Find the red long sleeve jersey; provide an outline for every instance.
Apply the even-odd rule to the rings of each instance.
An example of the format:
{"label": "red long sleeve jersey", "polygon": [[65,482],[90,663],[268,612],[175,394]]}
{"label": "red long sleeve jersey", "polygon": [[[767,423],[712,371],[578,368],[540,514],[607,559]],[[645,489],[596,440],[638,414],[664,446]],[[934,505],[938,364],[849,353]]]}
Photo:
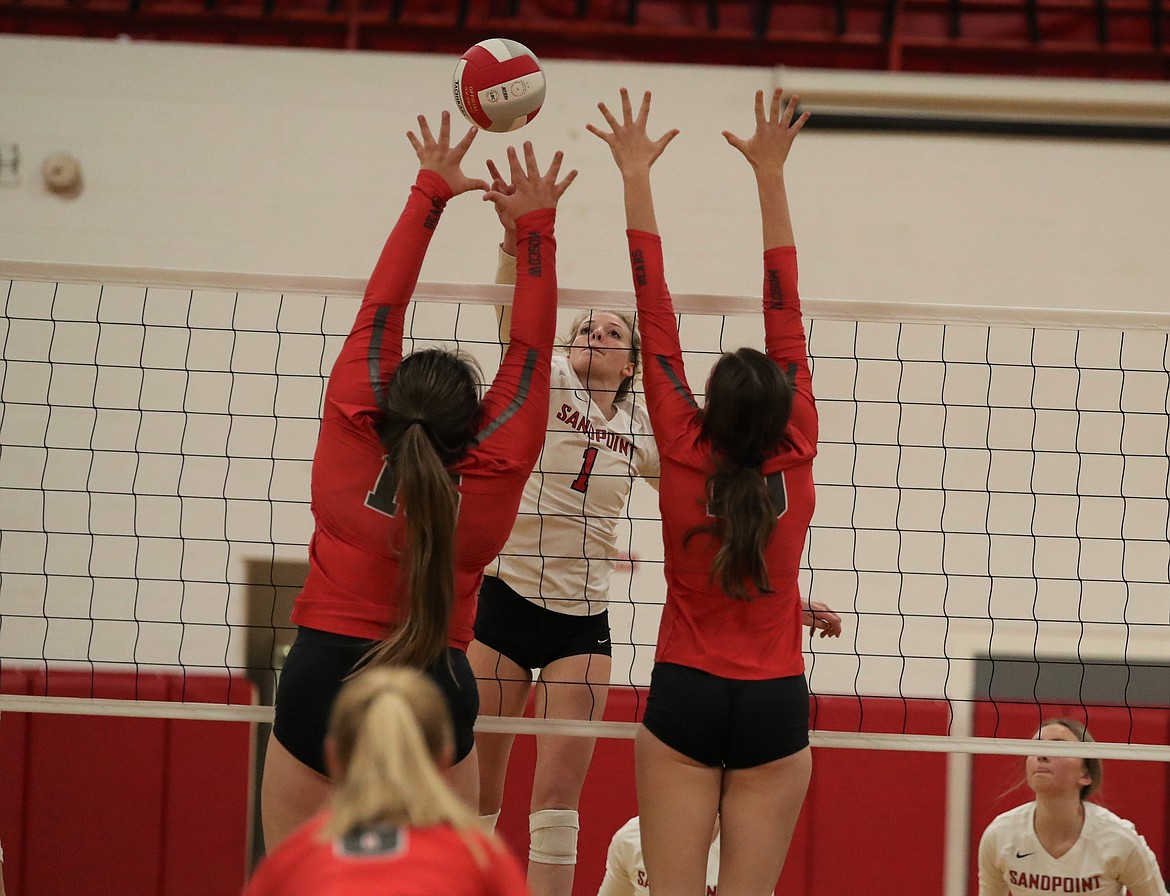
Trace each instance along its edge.
{"label": "red long sleeve jersey", "polygon": [[[376,429],[381,416],[379,396],[401,360],[405,314],[432,234],[451,191],[439,175],[421,170],[400,219],[389,236],[368,285],[358,315],[331,372],[312,472],[311,509],[316,523],[309,550],[310,570],[291,617],[295,624],[374,641],[386,637],[396,621],[399,596],[399,552],[404,541],[403,520],[392,495],[393,482]],[[548,410],[549,378],[556,309],[554,209],[542,209],[523,216],[516,222],[524,263],[518,266],[510,345],[493,383],[481,402],[476,441],[468,455],[450,469],[460,494],[456,541],[455,605],[449,628],[449,645],[464,650],[471,641],[478,588],[486,565],[498,555],[513,524],[525,483],[540,453]]]}
{"label": "red long sleeve jersey", "polygon": [[800,559],[814,507],[812,466],[819,434],[797,286],[795,247],[774,248],[764,254],[764,322],[767,355],[784,369],[795,388],[787,445],[765,460],[762,467],[780,514],[765,551],[772,592],[763,594],[748,583],[749,601],[731,599],[711,579],[711,562],[718,548],[717,538],[701,533],[686,541],[687,532],[713,522],[707,508],[707,482],[714,469],[713,447],[702,436],[697,404],[686,381],[676,321],[664,277],[661,241],[655,234],[629,230],[628,235],[644,357],[644,377],[648,408],[662,461],[660,506],[663,528],[667,596],[659,632],[656,661],[683,665],[729,678],[754,681],[803,673],[801,609],[798,581]]}
{"label": "red long sleeve jersey", "polygon": [[468,835],[476,842],[478,858],[461,835],[446,824],[420,828],[375,827],[343,839],[327,839],[320,831],[328,816],[322,813],[298,829],[261,863],[243,896],[359,896],[376,893],[382,896],[525,896],[528,892],[520,865],[503,847],[477,832]]}

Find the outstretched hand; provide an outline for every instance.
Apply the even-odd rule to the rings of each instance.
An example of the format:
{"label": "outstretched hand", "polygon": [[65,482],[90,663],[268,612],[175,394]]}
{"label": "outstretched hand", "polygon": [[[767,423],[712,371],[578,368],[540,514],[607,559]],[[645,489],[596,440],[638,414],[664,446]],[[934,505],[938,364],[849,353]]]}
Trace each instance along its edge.
{"label": "outstretched hand", "polygon": [[407,136],[419,160],[421,168],[435,172],[445,180],[455,196],[473,190],[488,190],[488,184],[482,179],[469,178],[461,171],[461,163],[478,130],[474,125],[456,145],[450,146],[451,125],[449,112],[443,111],[441,117],[438,139],[435,138],[424,115],[418,115],[419,135],[409,130]]}
{"label": "outstretched hand", "polygon": [[[515,220],[508,211],[497,204],[496,211],[503,230],[503,238],[500,246],[506,253],[512,255],[516,255],[516,239]],[[516,189],[514,185],[504,178],[494,161],[490,159],[486,163],[491,178],[490,191],[504,195],[512,195]]]}
{"label": "outstretched hand", "polygon": [[649,170],[668,145],[679,133],[679,129],[671,129],[656,140],[650,138],[646,131],[652,93],[645,91],[637,116],[634,116],[627,88],[621,88],[622,120],[618,121],[603,102],[597,104],[611,131],[605,131],[591,124],[586,125],[587,130],[607,143],[619,169],[624,175]]}
{"label": "outstretched hand", "polygon": [[807,111],[795,116],[800,97],[792,95],[781,112],[782,92],[779,88],[773,92],[769,110],[765,112],[764,91],[757,91],[755,97],[756,130],[748,139],[739,138],[727,130],[722,132],[727,142],[742,153],[755,170],[761,171],[782,169],[795,138],[809,118]]}
{"label": "outstretched hand", "polygon": [[563,180],[557,181],[563,160],[563,153],[559,151],[555,153],[547,171],[541,175],[531,141],[523,143],[524,161],[522,166],[516,148],[510,146],[507,151],[510,174],[510,185],[505,182],[493,164],[489,163],[489,170],[493,175],[493,184],[483,197],[494,203],[501,221],[505,222],[509,219],[514,223],[516,219],[529,212],[544,208],[555,208],[560,198],[577,176],[577,170],[570,170]]}

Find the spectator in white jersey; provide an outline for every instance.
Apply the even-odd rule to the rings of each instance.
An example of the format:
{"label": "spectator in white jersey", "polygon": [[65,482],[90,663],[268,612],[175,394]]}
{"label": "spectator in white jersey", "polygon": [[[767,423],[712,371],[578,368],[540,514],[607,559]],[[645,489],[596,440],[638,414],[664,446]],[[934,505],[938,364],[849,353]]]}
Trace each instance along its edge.
{"label": "spectator in white jersey", "polygon": [[[640,818],[636,815],[614,833],[608,848],[605,874],[597,896],[649,896],[650,890],[642,854],[640,827]],[[705,896],[717,896],[720,849],[720,829],[717,817],[708,854],[705,890]]]}
{"label": "spectator in white jersey", "polygon": [[[1025,780],[1035,795],[1035,800],[995,817],[981,836],[978,862],[979,896],[1042,896],[1077,893],[1099,896],[1167,896],[1167,889],[1154,854],[1133,824],[1088,799],[1101,788],[1102,776],[1101,759],[1063,755],[1027,757],[1025,764]],[[1090,742],[1094,741],[1082,723],[1071,719],[1053,719],[1042,724],[1036,737],[1043,741]]]}

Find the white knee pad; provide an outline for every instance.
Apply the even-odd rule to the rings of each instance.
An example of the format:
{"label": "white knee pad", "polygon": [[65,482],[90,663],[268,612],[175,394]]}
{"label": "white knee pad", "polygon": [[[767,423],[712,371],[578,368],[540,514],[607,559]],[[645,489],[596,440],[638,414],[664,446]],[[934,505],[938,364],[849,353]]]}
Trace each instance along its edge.
{"label": "white knee pad", "polygon": [[530,814],[530,861],[549,865],[576,865],[577,843],[579,827],[579,813],[575,810],[544,809]]}
{"label": "white knee pad", "polygon": [[501,810],[497,810],[495,813],[482,815],[479,816],[479,822],[484,829],[491,832],[495,832],[501,812]]}

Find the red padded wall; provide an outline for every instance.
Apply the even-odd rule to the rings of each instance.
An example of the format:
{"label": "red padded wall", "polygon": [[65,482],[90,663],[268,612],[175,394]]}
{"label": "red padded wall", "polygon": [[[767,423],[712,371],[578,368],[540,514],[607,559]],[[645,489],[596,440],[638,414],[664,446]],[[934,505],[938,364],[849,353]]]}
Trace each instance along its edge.
{"label": "red padded wall", "polygon": [[[5,849],[5,878],[10,892],[26,896],[55,896],[66,893],[116,893],[120,896],[239,895],[247,868],[253,727],[244,723],[5,712],[0,723],[0,831]],[[229,690],[232,703],[252,702],[253,688],[240,680],[103,672],[5,669],[0,678],[2,692],[152,701],[176,700],[224,702]]]}

